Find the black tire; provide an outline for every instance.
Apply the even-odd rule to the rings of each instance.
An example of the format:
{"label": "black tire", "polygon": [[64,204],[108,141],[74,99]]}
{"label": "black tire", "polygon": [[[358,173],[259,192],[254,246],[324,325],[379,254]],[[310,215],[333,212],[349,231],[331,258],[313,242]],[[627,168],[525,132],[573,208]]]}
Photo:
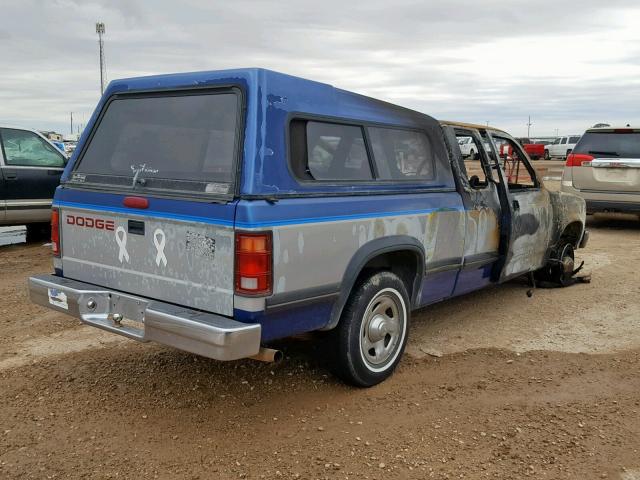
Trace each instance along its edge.
{"label": "black tire", "polygon": [[546,148],[544,151],[544,160],[550,160],[551,156],[550,158],[549,152]]}
{"label": "black tire", "polygon": [[38,241],[46,241],[50,240],[51,228],[49,223],[34,223],[26,225],[26,242],[30,243]]}
{"label": "black tire", "polygon": [[399,362],[406,346],[410,315],[410,302],[406,287],[399,277],[389,271],[380,271],[356,284],[344,308],[339,324],[333,332],[333,341],[335,352],[333,369],[335,374],[346,382],[359,387],[370,387],[383,381],[391,375]]}
{"label": "black tire", "polygon": [[565,287],[574,284],[573,273],[575,266],[575,258],[573,245],[568,242],[562,242],[558,250],[553,252],[549,261],[543,268],[535,272],[536,281],[540,283],[542,287],[545,284],[551,284],[552,286]]}
{"label": "black tire", "polygon": [[566,151],[566,154],[565,159],[571,154],[572,150],[570,149]]}
{"label": "black tire", "polygon": [[470,152],[469,157],[471,160],[475,160],[475,153],[474,149],[471,149]]}

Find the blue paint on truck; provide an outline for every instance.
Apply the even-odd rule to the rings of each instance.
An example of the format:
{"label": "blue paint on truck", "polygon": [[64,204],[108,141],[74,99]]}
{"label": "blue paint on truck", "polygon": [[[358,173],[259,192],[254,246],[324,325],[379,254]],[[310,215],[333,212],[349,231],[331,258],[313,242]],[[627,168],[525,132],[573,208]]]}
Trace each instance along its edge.
{"label": "blue paint on truck", "polygon": [[[264,344],[275,339],[318,330],[329,330],[338,375],[359,386],[374,385],[392,373],[406,344],[411,310],[545,267],[561,233],[551,228],[554,213],[550,198],[523,155],[522,170],[531,171],[531,185],[522,185],[505,174],[492,142],[513,140],[505,132],[480,126],[438,122],[427,115],[321,83],[256,68],[164,75],[111,81],[90,120],[64,172],[54,200],[54,275],[34,277],[29,281],[33,300],[73,315],[94,326],[143,341],[154,341],[215,359],[272,358],[277,354]],[[468,174],[455,137],[477,137],[484,182]],[[576,247],[582,236],[584,222],[579,210],[572,222],[578,223]]]}

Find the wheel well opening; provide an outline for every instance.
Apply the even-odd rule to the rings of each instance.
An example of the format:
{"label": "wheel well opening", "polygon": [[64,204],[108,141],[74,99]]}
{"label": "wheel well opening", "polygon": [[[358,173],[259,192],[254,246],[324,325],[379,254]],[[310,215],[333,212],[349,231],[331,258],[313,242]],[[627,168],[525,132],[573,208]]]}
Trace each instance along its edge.
{"label": "wheel well opening", "polygon": [[356,281],[356,284],[378,271],[384,270],[389,271],[397,275],[404,283],[410,299],[413,299],[416,275],[418,272],[418,266],[420,261],[420,257],[417,252],[406,250],[383,253],[369,260],[361,270]]}
{"label": "wheel well opening", "polygon": [[583,227],[581,222],[576,221],[566,226],[560,238],[560,243],[562,244],[567,242],[571,243],[575,247],[577,247],[580,241]]}

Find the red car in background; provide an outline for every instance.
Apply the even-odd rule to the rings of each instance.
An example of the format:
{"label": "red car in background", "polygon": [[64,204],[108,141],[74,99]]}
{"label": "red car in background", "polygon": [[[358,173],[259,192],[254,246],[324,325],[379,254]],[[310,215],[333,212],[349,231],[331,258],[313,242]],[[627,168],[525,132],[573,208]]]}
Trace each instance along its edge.
{"label": "red car in background", "polygon": [[528,138],[518,138],[517,140],[523,147],[525,151],[529,156],[532,160],[537,160],[544,157],[545,143],[547,142],[535,141]]}
{"label": "red car in background", "polygon": [[[522,146],[525,151],[532,160],[537,160],[544,157],[545,145],[552,143],[548,140],[534,140],[524,137],[516,139]],[[501,144],[500,147],[500,154],[502,157],[507,156],[511,156],[511,147],[507,144]]]}

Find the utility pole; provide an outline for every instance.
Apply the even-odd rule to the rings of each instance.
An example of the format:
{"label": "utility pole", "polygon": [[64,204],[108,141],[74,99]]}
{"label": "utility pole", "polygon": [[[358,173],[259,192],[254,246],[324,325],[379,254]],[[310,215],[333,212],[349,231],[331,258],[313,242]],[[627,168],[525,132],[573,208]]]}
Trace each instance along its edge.
{"label": "utility pole", "polygon": [[106,71],[104,55],[104,47],[103,36],[105,33],[105,24],[99,21],[96,25],[96,32],[99,38],[99,51],[100,73],[100,78],[101,96],[104,92],[104,84],[106,75]]}
{"label": "utility pole", "polygon": [[70,133],[73,134],[73,112],[70,112]]}
{"label": "utility pole", "polygon": [[533,124],[531,122],[531,117],[529,114],[527,126],[528,127],[527,134],[527,138],[531,137],[530,136],[530,128]]}

